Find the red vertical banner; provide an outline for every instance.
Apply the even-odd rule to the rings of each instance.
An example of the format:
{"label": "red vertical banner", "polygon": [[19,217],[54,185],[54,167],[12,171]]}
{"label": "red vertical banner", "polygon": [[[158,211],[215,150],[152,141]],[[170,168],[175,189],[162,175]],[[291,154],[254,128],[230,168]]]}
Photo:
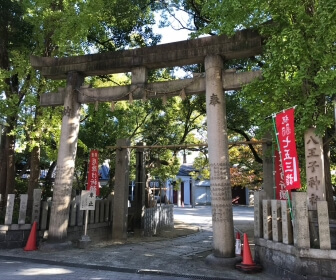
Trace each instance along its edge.
{"label": "red vertical banner", "polygon": [[288,192],[286,189],[285,178],[281,161],[280,157],[279,152],[277,149],[275,152],[275,175],[276,195],[276,199],[279,200],[287,200],[288,198]]}
{"label": "red vertical banner", "polygon": [[98,196],[100,195],[99,182],[99,171],[98,166],[99,162],[98,157],[98,151],[96,150],[92,150],[90,153],[89,169],[88,176],[87,190],[94,191],[95,191],[97,197]]}
{"label": "red vertical banner", "polygon": [[300,181],[300,177],[298,161],[296,146],[295,136],[294,117],[294,108],[291,108],[280,113],[276,114],[275,119],[280,151],[281,159],[284,175],[284,180],[287,190],[298,189],[301,187]]}

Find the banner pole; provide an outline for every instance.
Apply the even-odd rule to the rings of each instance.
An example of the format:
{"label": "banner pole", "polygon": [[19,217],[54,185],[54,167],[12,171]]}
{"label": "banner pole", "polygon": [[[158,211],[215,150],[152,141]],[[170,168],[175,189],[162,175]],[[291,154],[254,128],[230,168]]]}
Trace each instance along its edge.
{"label": "banner pole", "polygon": [[275,113],[272,113],[272,115],[266,117],[265,120],[272,118],[276,118],[275,117],[278,113],[285,112],[285,111],[293,108],[294,110],[297,106],[298,105],[294,105],[294,106],[284,109]]}
{"label": "banner pole", "polygon": [[275,163],[276,165],[275,157],[275,153],[274,146],[272,143],[272,157],[273,173],[273,191],[274,189],[273,196],[275,200],[276,198],[276,173],[275,169],[276,171]]}

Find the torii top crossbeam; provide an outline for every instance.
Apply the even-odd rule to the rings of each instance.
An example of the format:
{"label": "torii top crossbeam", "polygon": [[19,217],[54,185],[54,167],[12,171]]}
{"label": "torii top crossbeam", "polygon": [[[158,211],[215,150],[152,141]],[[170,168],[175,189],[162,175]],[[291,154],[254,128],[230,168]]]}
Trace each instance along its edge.
{"label": "torii top crossbeam", "polygon": [[41,70],[41,74],[47,78],[55,80],[62,79],[66,79],[67,75],[70,71],[76,71],[85,76],[105,75],[109,74],[130,72],[130,69],[141,66],[150,69],[155,69],[203,63],[205,56],[213,54],[222,56],[224,60],[244,58],[256,55],[261,53],[262,45],[262,38],[255,31],[249,30],[243,30],[236,33],[231,38],[225,35],[217,36],[212,36],[196,39],[142,48],[127,50],[71,57],[56,58],[31,56],[31,65],[36,69]]}

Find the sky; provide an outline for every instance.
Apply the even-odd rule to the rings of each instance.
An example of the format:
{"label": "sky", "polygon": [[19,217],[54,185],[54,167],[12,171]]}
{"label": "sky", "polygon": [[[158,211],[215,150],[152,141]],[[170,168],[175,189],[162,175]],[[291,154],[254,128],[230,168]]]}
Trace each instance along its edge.
{"label": "sky", "polygon": [[[154,27],[154,32],[157,33],[161,34],[162,36],[161,42],[158,44],[162,44],[180,41],[187,40],[190,31],[186,30],[174,30],[173,26],[177,29],[179,27],[178,22],[173,20],[174,19],[170,17],[171,23],[170,27],[160,28],[157,26]],[[179,19],[183,22],[186,22],[185,15],[184,13],[180,12],[178,14]],[[160,18],[160,14],[156,14],[155,18],[157,23],[159,22]]]}
{"label": "sky", "polygon": [[[188,40],[190,31],[184,29],[178,30],[180,26],[178,22],[172,18],[170,18],[171,24],[170,26],[163,28],[159,28],[158,25],[154,26],[153,30],[154,32],[162,35],[161,41],[160,41],[159,45],[169,43],[181,41]],[[181,78],[181,79],[186,77],[186,72],[181,69],[179,67],[174,70],[174,74],[177,78]],[[178,12],[177,15],[180,21],[184,23],[186,23],[186,14],[182,12]],[[160,19],[160,15],[158,12],[155,17],[157,23],[159,23]]]}

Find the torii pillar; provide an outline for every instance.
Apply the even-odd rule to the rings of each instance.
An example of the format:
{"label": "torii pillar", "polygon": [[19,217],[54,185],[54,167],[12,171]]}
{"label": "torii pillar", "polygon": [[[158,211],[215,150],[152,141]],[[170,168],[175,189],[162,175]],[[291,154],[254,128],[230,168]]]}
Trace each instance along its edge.
{"label": "torii pillar", "polygon": [[[129,169],[130,153],[128,148],[118,148],[116,152],[115,183],[114,192],[113,215],[112,232],[112,236],[113,240],[123,241],[127,239],[128,213],[128,204],[129,182]],[[121,147],[130,145],[130,139],[117,139],[117,146]]]}
{"label": "torii pillar", "polygon": [[213,255],[217,258],[235,258],[235,249],[232,206],[232,194],[230,182],[230,170],[228,148],[227,126],[226,115],[225,94],[224,94],[222,77],[223,63],[221,56],[217,55],[208,55],[205,59],[206,83],[206,100],[207,122],[208,148],[209,155],[210,173],[211,196],[212,202],[213,247]]}

